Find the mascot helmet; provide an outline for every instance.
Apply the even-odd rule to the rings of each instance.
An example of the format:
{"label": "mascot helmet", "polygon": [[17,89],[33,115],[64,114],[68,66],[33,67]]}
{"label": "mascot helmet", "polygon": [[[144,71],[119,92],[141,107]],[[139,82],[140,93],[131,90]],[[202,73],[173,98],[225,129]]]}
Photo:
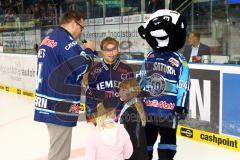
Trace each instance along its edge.
{"label": "mascot helmet", "polygon": [[176,11],[169,10],[165,9],[161,10],[159,10],[153,13],[150,17],[146,22],[146,23],[138,28],[138,31],[141,37],[146,40],[153,50],[160,52],[167,51],[176,51],[182,48],[185,42],[186,38],[186,28],[187,26],[185,18],[181,14]]}

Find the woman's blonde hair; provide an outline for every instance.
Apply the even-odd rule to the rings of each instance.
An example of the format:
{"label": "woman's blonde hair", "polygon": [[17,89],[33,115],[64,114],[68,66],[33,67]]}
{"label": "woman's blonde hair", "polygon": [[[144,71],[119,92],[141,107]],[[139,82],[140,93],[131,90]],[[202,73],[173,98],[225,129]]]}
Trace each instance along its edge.
{"label": "woman's blonde hair", "polygon": [[104,104],[102,103],[98,103],[96,112],[93,114],[94,118],[94,121],[97,123],[98,127],[105,128],[109,127],[107,126],[109,125],[105,123],[105,121],[108,117],[112,116],[115,112],[115,108],[110,106],[104,106]]}
{"label": "woman's blonde hair", "polygon": [[[132,78],[133,79],[128,79],[121,82],[120,85],[120,89],[124,89],[128,90],[133,94],[135,95],[133,96],[138,96],[140,94],[141,90],[140,86],[136,79]],[[143,106],[144,105],[140,102],[142,101],[138,99],[137,103],[134,104],[134,105],[136,108],[140,116],[141,121],[143,126],[147,125],[146,124],[146,118]]]}

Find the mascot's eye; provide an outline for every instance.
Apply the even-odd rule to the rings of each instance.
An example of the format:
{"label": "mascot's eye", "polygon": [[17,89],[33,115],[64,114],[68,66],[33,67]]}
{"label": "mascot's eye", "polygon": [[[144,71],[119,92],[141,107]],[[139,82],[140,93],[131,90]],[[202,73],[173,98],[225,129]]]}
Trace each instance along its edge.
{"label": "mascot's eye", "polygon": [[166,16],[164,16],[163,19],[167,21],[170,21],[170,17]]}

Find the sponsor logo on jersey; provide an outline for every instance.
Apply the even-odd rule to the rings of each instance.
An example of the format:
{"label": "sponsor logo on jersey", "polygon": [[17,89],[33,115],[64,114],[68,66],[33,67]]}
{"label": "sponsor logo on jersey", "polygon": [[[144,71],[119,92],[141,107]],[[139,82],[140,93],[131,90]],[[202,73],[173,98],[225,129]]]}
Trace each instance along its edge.
{"label": "sponsor logo on jersey", "polygon": [[65,50],[69,50],[70,49],[79,43],[76,42],[78,41],[73,41],[70,43],[66,46],[65,45]]}
{"label": "sponsor logo on jersey", "polygon": [[157,96],[161,95],[164,91],[166,86],[166,84],[165,80],[163,76],[157,73],[152,74],[151,76],[147,77],[147,82],[145,88],[145,90],[149,92],[151,96]]}
{"label": "sponsor logo on jersey", "polygon": [[48,36],[46,37],[45,37],[41,44],[41,45],[45,45],[49,47],[53,48],[57,46],[57,42],[56,42],[53,40],[49,38],[49,36]]}
{"label": "sponsor logo on jersey", "polygon": [[179,61],[174,58],[170,58],[169,61],[172,65],[173,66],[179,67]]}
{"label": "sponsor logo on jersey", "polygon": [[79,113],[80,107],[80,106],[76,104],[72,104],[70,107],[69,112],[72,113]]}
{"label": "sponsor logo on jersey", "polygon": [[105,91],[105,98],[119,97],[119,93],[115,91],[111,90],[112,91]]}
{"label": "sponsor logo on jersey", "polygon": [[193,138],[193,130],[186,128],[181,128],[180,131],[181,136],[188,137],[189,138]]}
{"label": "sponsor logo on jersey", "polygon": [[96,85],[98,91],[99,90],[103,90],[109,88],[119,88],[120,82],[115,80],[111,80],[109,81],[105,81],[101,82]]}
{"label": "sponsor logo on jersey", "polygon": [[165,101],[159,101],[158,103],[158,100],[147,100],[145,103],[146,106],[151,107],[155,107],[165,109],[173,110],[175,106],[175,103],[168,103]]}
{"label": "sponsor logo on jersey", "polygon": [[155,62],[153,64],[153,71],[158,71],[163,72],[167,74],[174,75],[176,75],[175,69],[171,66],[169,66],[163,63]]}

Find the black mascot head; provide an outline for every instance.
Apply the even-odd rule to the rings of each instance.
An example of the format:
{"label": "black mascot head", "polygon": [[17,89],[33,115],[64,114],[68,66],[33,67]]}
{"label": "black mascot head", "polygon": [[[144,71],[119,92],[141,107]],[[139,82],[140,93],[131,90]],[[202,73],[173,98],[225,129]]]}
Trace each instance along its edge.
{"label": "black mascot head", "polygon": [[182,48],[185,42],[186,38],[186,28],[187,26],[185,18],[179,13],[175,11],[163,9],[164,10],[159,10],[153,13],[143,26],[138,27],[138,31],[141,37],[146,40],[153,50],[160,52],[167,51],[171,52],[176,51]]}

